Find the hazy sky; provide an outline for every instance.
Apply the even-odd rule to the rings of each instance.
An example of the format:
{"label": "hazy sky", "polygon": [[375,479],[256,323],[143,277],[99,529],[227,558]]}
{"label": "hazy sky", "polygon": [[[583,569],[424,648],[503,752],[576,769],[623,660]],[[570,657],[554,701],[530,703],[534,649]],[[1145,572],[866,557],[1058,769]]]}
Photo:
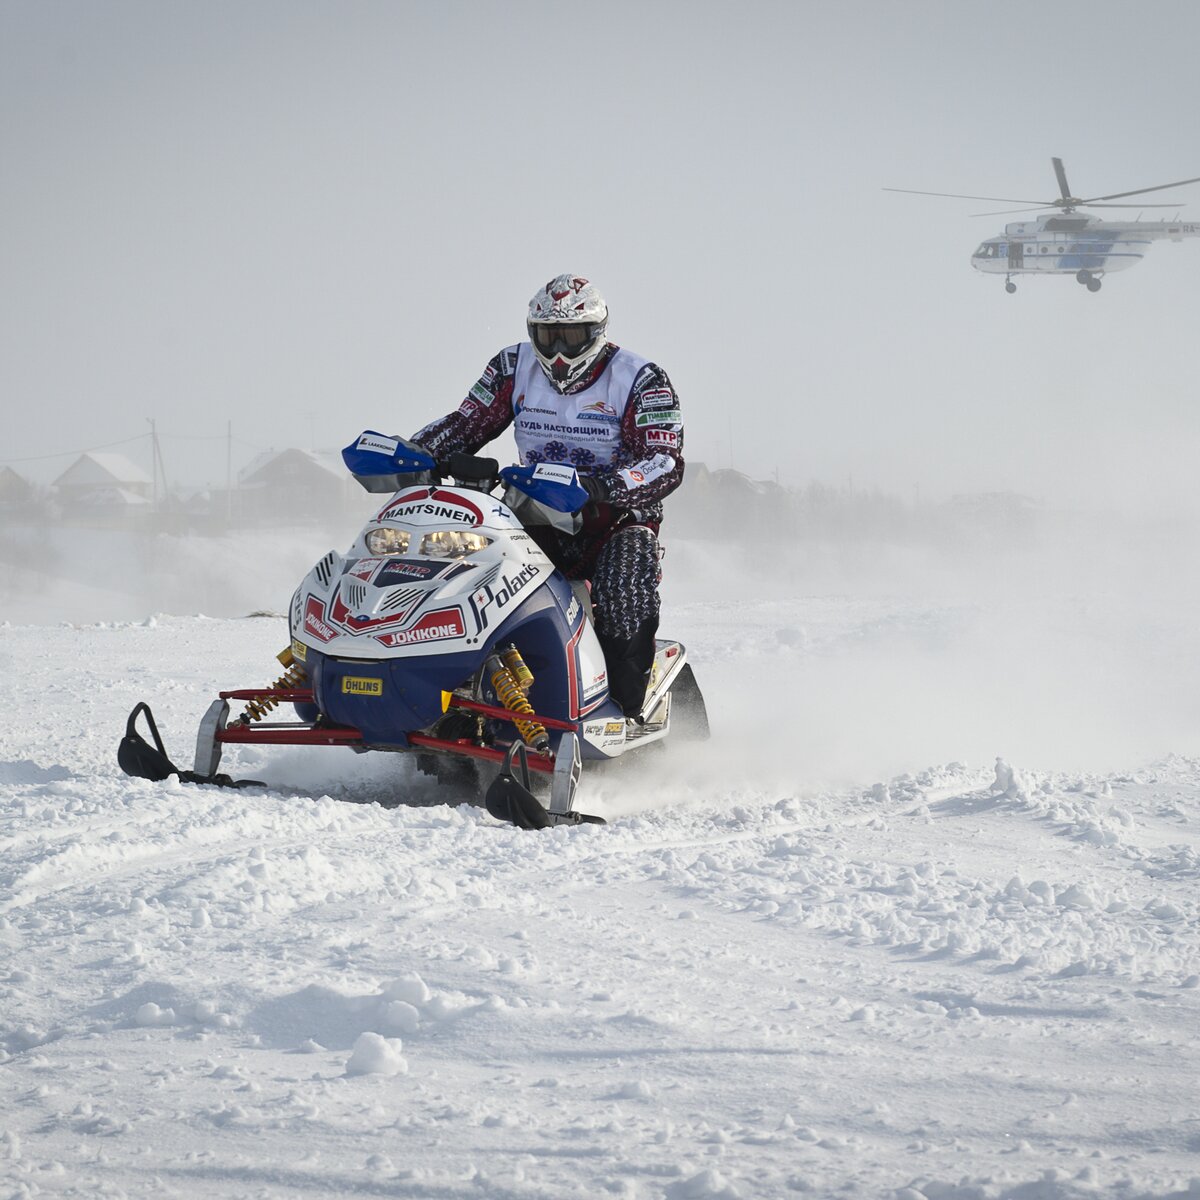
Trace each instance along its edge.
{"label": "hazy sky", "polygon": [[[1193,1],[1145,3],[788,2],[576,4],[333,0],[0,0],[0,459],[23,460],[143,436],[156,420],[169,473],[180,479],[223,479],[227,422],[232,422],[236,466],[267,445],[344,446],[362,426],[406,434],[456,405],[493,351],[522,337],[526,300],[546,278],[565,269],[589,275],[610,301],[610,336],[667,368],[684,400],[688,458],[800,484],[814,478],[936,497],[963,490],[1014,489],[1058,503],[1200,506],[1200,418],[1194,381],[1200,241],[1156,244],[1144,262],[1092,295],[1068,278],[1024,278],[1015,297],[968,266],[972,248],[1011,218],[970,218],[978,203],[884,193],[885,186],[1004,196],[1054,195],[1050,156],[1062,156],[1077,195],[1127,190],[1200,174],[1200,6]],[[67,467],[65,457],[12,465],[42,479]],[[148,468],[145,440],[122,448]],[[1200,184],[1182,193],[1200,217]]]}

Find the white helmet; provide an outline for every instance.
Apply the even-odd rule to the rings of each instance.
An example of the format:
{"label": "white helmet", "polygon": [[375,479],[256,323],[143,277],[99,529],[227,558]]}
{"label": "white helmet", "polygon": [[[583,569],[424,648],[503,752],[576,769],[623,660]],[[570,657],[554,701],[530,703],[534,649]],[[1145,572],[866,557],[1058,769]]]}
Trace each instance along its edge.
{"label": "white helmet", "polygon": [[563,274],[548,282],[530,301],[527,327],[533,350],[549,380],[561,393],[584,375],[604,349],[608,309],[597,288],[586,279],[577,275]]}

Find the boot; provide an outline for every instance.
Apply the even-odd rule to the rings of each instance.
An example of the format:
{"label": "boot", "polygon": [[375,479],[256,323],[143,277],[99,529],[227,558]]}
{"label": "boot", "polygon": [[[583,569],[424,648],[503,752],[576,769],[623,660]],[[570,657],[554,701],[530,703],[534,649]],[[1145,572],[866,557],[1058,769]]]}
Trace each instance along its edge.
{"label": "boot", "polygon": [[655,637],[659,620],[655,617],[644,621],[630,637],[613,637],[600,634],[599,638],[606,660],[609,695],[627,718],[637,718],[641,713],[645,699],[655,652]]}

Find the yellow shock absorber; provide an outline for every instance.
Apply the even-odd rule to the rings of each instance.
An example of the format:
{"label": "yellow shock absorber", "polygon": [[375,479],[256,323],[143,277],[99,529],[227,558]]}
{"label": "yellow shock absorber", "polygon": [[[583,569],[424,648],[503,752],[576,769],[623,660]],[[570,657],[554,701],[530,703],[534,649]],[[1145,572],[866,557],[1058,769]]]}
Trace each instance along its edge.
{"label": "yellow shock absorber", "polygon": [[522,693],[528,693],[534,678],[515,645],[510,644],[507,648],[501,651],[500,656],[502,662],[509,670]]}
{"label": "yellow shock absorber", "polygon": [[[294,690],[302,686],[306,678],[304,666],[295,660],[291,647],[288,646],[276,656],[280,663],[286,668],[284,674],[270,686],[277,690]],[[259,720],[268,712],[275,708],[279,702],[278,697],[266,696],[248,702],[241,719],[245,723],[254,720]]]}
{"label": "yellow shock absorber", "polygon": [[[522,692],[518,683],[512,672],[498,656],[494,655],[488,659],[488,669],[493,687],[505,708],[515,713],[533,713],[532,707]],[[536,750],[544,752],[549,749],[549,739],[545,728],[539,722],[514,718],[514,722],[524,741]]]}

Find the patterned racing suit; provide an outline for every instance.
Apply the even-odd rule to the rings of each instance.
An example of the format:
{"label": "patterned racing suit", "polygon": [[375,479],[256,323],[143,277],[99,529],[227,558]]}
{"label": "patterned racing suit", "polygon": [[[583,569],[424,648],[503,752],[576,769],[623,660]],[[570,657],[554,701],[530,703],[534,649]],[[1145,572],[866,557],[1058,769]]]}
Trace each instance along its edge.
{"label": "patterned racing suit", "polygon": [[606,656],[610,696],[630,718],[641,712],[652,662],[660,609],[658,533],[663,516],[662,499],[681,484],[683,430],[678,397],[661,367],[609,342],[587,374],[562,395],[548,382],[528,343],[505,348],[492,358],[457,410],[420,429],[412,439],[440,458],[459,450],[472,454],[512,425],[521,463],[554,462],[575,466],[593,498],[583,510],[583,527],[573,535],[542,526],[528,530],[554,563],[570,578],[590,580],[596,631]]}

